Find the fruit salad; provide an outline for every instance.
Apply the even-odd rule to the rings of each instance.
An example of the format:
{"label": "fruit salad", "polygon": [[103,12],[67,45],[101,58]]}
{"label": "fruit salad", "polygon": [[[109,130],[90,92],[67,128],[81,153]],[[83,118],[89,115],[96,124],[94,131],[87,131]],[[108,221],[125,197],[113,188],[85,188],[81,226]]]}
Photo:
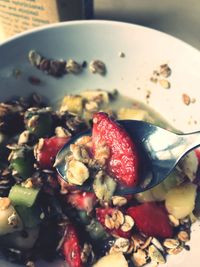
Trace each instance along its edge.
{"label": "fruit salad", "polygon": [[[0,213],[0,248],[7,260],[29,266],[37,266],[37,259],[52,261],[62,257],[68,267],[107,267],[112,266],[119,267],[144,266],[150,263],[155,266],[165,263],[171,254],[176,255],[185,249],[188,250],[192,224],[198,219],[200,213],[199,180],[199,151],[189,153],[163,182],[150,190],[133,195],[120,196],[116,194],[117,186],[133,187],[139,183],[139,176],[140,162],[135,144],[126,131],[116,120],[121,119],[143,120],[165,127],[169,127],[154,112],[130,99],[125,99],[116,92],[109,92],[102,90],[88,90],[76,95],[65,95],[56,111],[35,94],[26,99],[21,98],[0,103]],[[92,129],[92,136],[84,135],[70,145],[70,151],[65,158],[66,174],[64,178],[59,175],[56,170],[56,156],[60,149],[75,136],[88,129]],[[92,185],[90,191],[78,190],[88,184]]]}

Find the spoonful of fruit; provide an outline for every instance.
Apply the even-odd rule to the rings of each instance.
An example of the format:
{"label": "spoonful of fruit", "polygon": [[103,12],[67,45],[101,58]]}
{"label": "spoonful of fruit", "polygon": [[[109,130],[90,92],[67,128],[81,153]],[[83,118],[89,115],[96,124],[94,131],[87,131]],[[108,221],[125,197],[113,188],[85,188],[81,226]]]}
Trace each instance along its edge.
{"label": "spoonful of fruit", "polygon": [[73,138],[61,149],[57,155],[55,164],[58,172],[63,179],[73,187],[82,191],[93,191],[97,194],[102,195],[110,194],[121,195],[133,194],[145,191],[161,183],[171,172],[183,156],[191,150],[200,145],[200,132],[196,132],[187,134],[177,134],[143,121],[127,120],[115,121],[108,117],[107,113],[99,112],[93,116],[93,125],[92,130],[87,131]]}

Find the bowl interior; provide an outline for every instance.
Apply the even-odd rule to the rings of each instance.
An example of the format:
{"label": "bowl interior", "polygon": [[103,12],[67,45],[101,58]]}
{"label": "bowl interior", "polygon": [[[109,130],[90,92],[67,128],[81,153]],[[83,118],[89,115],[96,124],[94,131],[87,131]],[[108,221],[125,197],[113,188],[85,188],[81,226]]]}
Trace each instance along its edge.
{"label": "bowl interior", "polygon": [[[83,21],[57,24],[24,34],[10,40],[0,46],[0,80],[1,100],[18,95],[24,96],[32,92],[38,92],[49,99],[52,103],[56,103],[67,93],[73,93],[87,89],[95,89],[99,88],[109,90],[118,89],[120,93],[148,104],[152,108],[163,116],[178,129],[187,132],[200,129],[199,111],[200,89],[199,91],[200,77],[199,73],[200,65],[200,54],[197,50],[175,38],[160,32],[140,26],[123,23],[103,21]],[[37,51],[47,58],[62,59],[67,59],[71,58],[79,62],[85,61],[89,62],[94,59],[100,59],[106,64],[107,72],[105,76],[95,74],[91,74],[86,68],[80,75],[73,75],[69,74],[57,79],[47,75],[32,66],[28,61],[28,52],[33,49]],[[198,267],[197,260],[198,255],[197,244],[200,239],[200,231],[195,229],[199,226],[197,224],[193,227],[196,234],[192,237],[190,252],[184,252],[177,256],[171,257],[166,265],[169,266],[179,267],[183,265],[187,267],[191,266],[191,258],[195,260],[191,267]],[[154,70],[158,69],[160,65],[167,63],[172,70],[172,74],[168,79],[171,85],[170,89],[165,89],[158,83],[152,83],[150,79]],[[35,76],[41,79],[42,83],[37,86],[31,84],[28,80],[29,76]],[[183,94],[189,95],[194,103],[189,105],[185,105],[182,100]],[[0,262],[0,266],[5,267],[15,266],[7,264],[5,261]],[[19,69],[21,73],[17,78],[12,72]],[[45,263],[39,263],[39,267],[52,266]],[[125,57],[120,57],[120,52],[124,53]],[[59,264],[52,264],[53,266],[62,266]],[[150,99],[146,96],[150,94]]]}
{"label": "bowl interior", "polygon": [[[200,63],[200,54],[197,50],[182,42],[166,34],[140,26],[123,23],[100,21],[76,22],[58,24],[28,33],[20,35],[20,37],[14,38],[0,46],[0,60],[1,97],[5,98],[15,95],[25,95],[31,91],[38,91],[43,95],[53,100],[54,102],[60,99],[69,91],[74,92],[85,89],[89,89],[100,88],[110,90],[117,88],[123,94],[134,98],[140,101],[147,102],[146,96],[151,92],[150,98],[148,100],[150,106],[160,113],[178,128],[184,131],[188,131],[198,129],[199,125],[198,116],[198,103],[200,95],[198,88],[200,81],[199,69]],[[88,62],[94,59],[100,59],[106,63],[107,68],[107,72],[106,76],[94,75],[85,70],[81,75],[66,75],[62,78],[56,79],[47,75],[31,66],[27,58],[28,53],[32,48],[48,58],[61,59],[67,59],[71,58],[81,62],[85,60]],[[171,86],[168,90],[157,84],[152,83],[150,79],[154,70],[158,69],[160,65],[167,63],[172,68],[172,73],[169,79]],[[38,77],[42,80],[42,84],[38,86],[31,85],[27,80],[30,75]],[[196,103],[187,106],[183,103],[182,96],[184,93],[189,95]],[[13,72],[15,69],[20,70],[21,74],[18,78],[14,77]],[[126,57],[119,57],[120,52],[124,53]]]}

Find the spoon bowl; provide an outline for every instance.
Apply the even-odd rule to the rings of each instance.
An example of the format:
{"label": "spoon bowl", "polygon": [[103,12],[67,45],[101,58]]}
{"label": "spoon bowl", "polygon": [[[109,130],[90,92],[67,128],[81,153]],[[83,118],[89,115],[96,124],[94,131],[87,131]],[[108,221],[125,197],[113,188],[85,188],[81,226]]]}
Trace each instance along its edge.
{"label": "spoon bowl", "polygon": [[[185,134],[178,134],[146,122],[133,120],[121,120],[117,122],[124,127],[136,146],[139,156],[139,163],[140,167],[139,178],[139,184],[131,188],[125,187],[118,185],[115,194],[120,195],[134,194],[145,191],[161,183],[172,171],[183,156],[193,149],[200,145],[200,132],[196,132]],[[65,181],[67,181],[66,172],[66,165],[65,158],[69,151],[70,144],[73,144],[76,140],[84,135],[91,135],[91,131],[89,130],[74,137],[67,143],[62,148],[57,155],[56,160],[56,167],[59,174]],[[91,185],[87,183],[81,186],[76,186],[77,189],[84,191],[92,191]]]}

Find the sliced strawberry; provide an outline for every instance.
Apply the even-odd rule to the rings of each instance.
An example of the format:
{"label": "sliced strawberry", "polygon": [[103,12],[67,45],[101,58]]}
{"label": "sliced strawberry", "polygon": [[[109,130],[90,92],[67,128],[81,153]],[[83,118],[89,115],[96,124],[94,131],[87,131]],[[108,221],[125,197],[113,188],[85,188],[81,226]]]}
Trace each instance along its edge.
{"label": "sliced strawberry", "polygon": [[107,215],[111,217],[112,217],[113,213],[118,209],[112,208],[97,208],[96,211],[96,217],[99,222],[103,225],[107,232],[108,232],[114,236],[122,237],[126,238],[130,238],[131,234],[131,232],[130,231],[126,232],[122,231],[120,228],[116,229],[110,229],[105,226],[105,219]]}
{"label": "sliced strawberry", "polygon": [[40,139],[39,143],[36,148],[35,150],[36,158],[38,162],[40,167],[46,169],[52,169],[56,155],[58,152],[64,145],[69,139],[70,138],[52,136],[51,138]]}
{"label": "sliced strawberry", "polygon": [[134,220],[137,227],[141,232],[149,236],[159,237],[164,238],[172,237],[173,231],[172,227],[170,224],[168,216],[166,211],[164,207],[163,206],[159,206],[154,202],[147,202],[138,206],[131,207],[127,210],[127,214],[131,216]]}
{"label": "sliced strawberry", "polygon": [[76,231],[73,225],[72,224],[68,224],[65,233],[64,240],[62,246],[62,251],[65,258],[66,262],[69,267],[83,267],[83,264],[81,260],[81,248],[79,242],[78,236]]}
{"label": "sliced strawberry", "polygon": [[110,156],[107,162],[108,173],[114,177],[122,184],[129,187],[136,185],[138,178],[138,157],[137,152],[135,146],[133,142],[125,130],[116,122],[110,119],[106,113],[100,112],[94,115],[93,120],[92,138],[94,154],[95,156],[95,151],[100,143],[106,143],[110,150]]}
{"label": "sliced strawberry", "polygon": [[198,147],[198,148],[194,150],[198,159],[199,165],[200,163],[200,147]]}
{"label": "sliced strawberry", "polygon": [[85,212],[90,213],[93,209],[97,201],[96,195],[92,192],[77,192],[73,193],[73,192],[69,194],[66,197],[67,202],[71,204],[71,205],[77,209],[87,211]]}

